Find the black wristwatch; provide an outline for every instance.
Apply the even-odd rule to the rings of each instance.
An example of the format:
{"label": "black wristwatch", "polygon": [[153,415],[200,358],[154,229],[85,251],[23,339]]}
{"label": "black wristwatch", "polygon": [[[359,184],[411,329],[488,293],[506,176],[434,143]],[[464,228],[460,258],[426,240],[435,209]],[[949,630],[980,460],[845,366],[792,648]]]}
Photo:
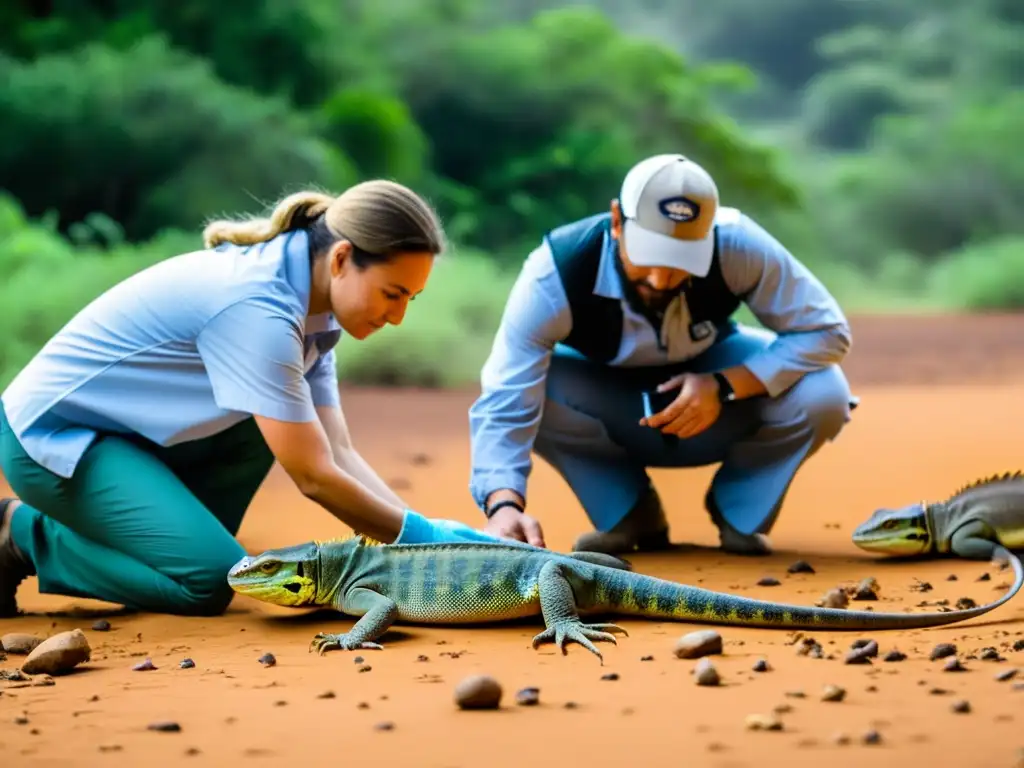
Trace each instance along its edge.
{"label": "black wristwatch", "polygon": [[731,384],[726,376],[719,372],[715,372],[713,376],[718,383],[718,400],[723,403],[734,401],[736,398],[734,390]]}
{"label": "black wristwatch", "polygon": [[505,499],[496,503],[485,510],[485,516],[489,519],[499,510],[505,507],[515,507],[520,513],[524,513],[524,507],[517,501],[509,499]]}

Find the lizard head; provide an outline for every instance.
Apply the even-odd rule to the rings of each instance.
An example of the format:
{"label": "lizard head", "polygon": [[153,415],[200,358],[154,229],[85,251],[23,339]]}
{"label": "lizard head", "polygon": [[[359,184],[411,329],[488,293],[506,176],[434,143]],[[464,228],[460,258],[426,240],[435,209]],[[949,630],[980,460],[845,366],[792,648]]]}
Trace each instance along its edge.
{"label": "lizard head", "polygon": [[911,556],[926,553],[931,547],[932,539],[928,523],[927,505],[922,503],[894,509],[884,508],[876,510],[870,518],[855,529],[852,535],[853,543],[864,550],[897,556]]}
{"label": "lizard head", "polygon": [[228,583],[234,591],[264,602],[280,606],[299,607],[313,604],[317,593],[317,577],[319,569],[319,546],[314,542],[289,547],[268,550],[258,555],[244,557],[231,568],[227,576]]}

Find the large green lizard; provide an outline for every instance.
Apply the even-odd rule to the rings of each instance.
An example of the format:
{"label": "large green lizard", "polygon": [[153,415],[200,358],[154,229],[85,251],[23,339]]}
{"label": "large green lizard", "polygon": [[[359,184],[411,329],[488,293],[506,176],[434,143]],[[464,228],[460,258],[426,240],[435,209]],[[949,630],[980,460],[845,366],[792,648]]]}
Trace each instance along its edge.
{"label": "large green lizard", "polygon": [[1012,472],[985,478],[965,485],[945,500],[930,503],[926,501],[898,508],[884,508],[877,510],[852,533],[853,542],[864,550],[898,556],[950,555],[971,559],[991,559],[1000,547],[1012,550],[1024,550],[1024,473]]}
{"label": "large green lizard", "polygon": [[306,607],[326,606],[359,618],[350,631],[339,634],[317,633],[309,648],[321,654],[330,650],[381,649],[377,641],[395,621],[435,624],[462,624],[503,621],[542,615],[546,629],[533,637],[533,647],[554,642],[564,655],[566,642],[576,642],[604,660],[592,641],[616,642],[614,633],[628,634],[615,624],[582,622],[580,615],[614,613],[660,619],[766,627],[853,630],[910,629],[948,624],[979,616],[1007,602],[1024,584],[1024,570],[1015,555],[1002,551],[1012,564],[1017,578],[1009,593],[987,606],[937,613],[885,613],[782,604],[707,590],[633,572],[628,563],[612,556],[587,552],[563,554],[519,543],[382,544],[356,536],[321,543],[315,541],[244,557],[232,567],[227,578],[234,591],[279,606]]}

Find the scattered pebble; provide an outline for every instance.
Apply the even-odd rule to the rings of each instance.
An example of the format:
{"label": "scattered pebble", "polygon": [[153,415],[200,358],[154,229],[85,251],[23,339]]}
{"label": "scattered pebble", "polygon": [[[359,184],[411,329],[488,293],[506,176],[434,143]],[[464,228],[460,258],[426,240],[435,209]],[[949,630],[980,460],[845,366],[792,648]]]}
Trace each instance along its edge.
{"label": "scattered pebble", "polygon": [[361,656],[355,656],[353,659],[353,663],[356,664],[361,664],[365,661],[363,657]]}
{"label": "scattered pebble", "polygon": [[30,675],[44,674],[55,675],[62,674],[91,659],[91,648],[83,631],[77,628],[70,631],[58,633],[41,642],[29,653],[21,668],[24,673]]}
{"label": "scattered pebble", "polygon": [[795,562],[788,567],[787,572],[791,574],[797,574],[804,573],[811,574],[815,573],[814,568],[806,561],[800,560]]}
{"label": "scattered pebble", "polygon": [[957,581],[958,579],[957,575],[955,574],[949,574],[951,575],[947,576],[947,581]]}
{"label": "scattered pebble", "polygon": [[907,655],[898,649],[893,649],[886,654],[883,660],[886,662],[899,662],[907,659]]}
{"label": "scattered pebble", "polygon": [[145,660],[134,665],[132,668],[133,671],[145,671],[155,670],[159,669],[154,664],[151,659],[147,657]]}
{"label": "scattered pebble", "polygon": [[745,725],[748,730],[765,731],[779,731],[783,730],[783,725],[781,720],[775,715],[752,714],[745,717]]}
{"label": "scattered pebble", "polygon": [[960,699],[955,701],[951,704],[951,711],[955,713],[969,713],[971,710],[971,706],[967,700]]}
{"label": "scattered pebble", "polygon": [[882,739],[880,732],[873,729],[865,733],[862,738],[863,743],[869,745],[876,745],[881,743]]}
{"label": "scattered pebble", "polygon": [[947,672],[955,672],[966,671],[966,667],[962,664],[958,658],[954,656],[955,657],[950,657],[944,665],[943,670]]}
{"label": "scattered pebble", "polygon": [[359,667],[357,671],[360,673],[364,673],[368,672],[372,670],[372,666],[365,664]]}
{"label": "scattered pebble", "polygon": [[684,659],[692,659],[710,655],[722,654],[723,644],[721,635],[716,630],[701,630],[689,633],[679,638],[676,643],[674,651],[677,658]]}
{"label": "scattered pebble", "polygon": [[271,667],[276,665],[276,659],[273,654],[268,652],[261,656],[258,660],[259,663],[266,667]]}
{"label": "scattered pebble", "polygon": [[817,601],[816,605],[828,608],[839,609],[843,609],[847,607],[849,603],[849,598],[845,590],[838,588],[834,588],[829,590],[823,595],[821,599]]}
{"label": "scattered pebble", "polygon": [[33,635],[24,633],[9,633],[4,635],[0,640],[0,648],[7,653],[15,655],[28,655],[43,642],[42,638],[37,637]]}
{"label": "scattered pebble", "polygon": [[417,658],[417,662],[427,662],[429,661],[429,657],[421,654]]}
{"label": "scattered pebble", "polygon": [[333,691],[327,690],[317,695],[317,699],[333,699],[337,696]]}
{"label": "scattered pebble", "polygon": [[830,684],[824,687],[821,698],[822,701],[831,702],[840,702],[844,700],[846,695],[846,691],[844,688]]}
{"label": "scattered pebble", "polygon": [[983,573],[978,577],[976,581],[980,582],[989,581],[991,578],[990,574],[986,573]]}
{"label": "scattered pebble", "polygon": [[194,668],[196,663],[190,658],[185,658],[179,663],[179,667],[183,669]]}
{"label": "scattered pebble", "polygon": [[957,610],[968,610],[973,608],[977,606],[976,602],[972,598],[968,597],[962,597],[957,600],[956,605]]}
{"label": "scattered pebble", "polygon": [[716,686],[720,684],[720,676],[713,664],[710,658],[704,657],[699,660],[695,666],[693,672],[696,684],[702,686]]}
{"label": "scattered pebble", "polygon": [[777,579],[771,576],[767,576],[760,579],[757,583],[758,586],[778,586],[782,583]]}
{"label": "scattered pebble", "polygon": [[151,723],[147,726],[147,730],[162,732],[180,732],[182,729],[179,723],[172,721],[160,721]]}
{"label": "scattered pebble", "polygon": [[619,674],[614,672],[610,672],[605,674],[601,676],[601,680],[606,681],[614,681],[619,680]]}
{"label": "scattered pebble", "polygon": [[933,661],[946,657],[955,655],[957,652],[957,646],[952,643],[938,643],[932,650],[929,657]]}
{"label": "scattered pebble", "polygon": [[474,675],[464,679],[455,687],[454,695],[456,704],[463,709],[495,709],[499,707],[502,694],[502,689],[500,685],[494,678],[487,675]]}
{"label": "scattered pebble", "polygon": [[111,625],[109,621],[105,619],[99,619],[93,623],[92,628],[93,631],[101,632],[105,632],[111,630]]}
{"label": "scattered pebble", "polygon": [[539,702],[539,689],[535,687],[528,687],[518,690],[515,696],[515,701],[518,706],[536,706]]}
{"label": "scattered pebble", "polygon": [[771,668],[767,660],[763,658],[756,660],[752,668],[754,672],[765,672],[770,671]]}
{"label": "scattered pebble", "polygon": [[854,641],[851,645],[851,649],[860,651],[862,653],[870,657],[877,657],[879,651],[879,647],[876,641],[871,639],[862,638]]}
{"label": "scattered pebble", "polygon": [[847,734],[842,732],[838,732],[833,735],[832,740],[834,744],[841,746],[848,745],[850,742],[850,738]]}
{"label": "scattered pebble", "polygon": [[797,698],[801,699],[806,698],[805,692],[801,690],[791,690],[784,693],[785,696],[791,698]]}
{"label": "scattered pebble", "polygon": [[1016,668],[1008,668],[1010,669],[1003,670],[999,672],[995,675],[995,680],[1000,682],[1004,682],[1009,680],[1013,678],[1017,675],[1018,671]]}
{"label": "scattered pebble", "polygon": [[996,648],[992,647],[986,647],[981,650],[978,657],[982,660],[992,660],[998,661],[1003,660]]}
{"label": "scattered pebble", "polygon": [[880,588],[877,580],[873,577],[867,577],[860,582],[855,589],[853,599],[856,600],[878,600],[878,595]]}
{"label": "scattered pebble", "polygon": [[380,731],[390,731],[394,729],[394,723],[389,721],[383,721],[375,724],[374,729]]}
{"label": "scattered pebble", "polygon": [[645,655],[640,658],[640,661],[644,662],[653,661],[655,656],[651,655]]}

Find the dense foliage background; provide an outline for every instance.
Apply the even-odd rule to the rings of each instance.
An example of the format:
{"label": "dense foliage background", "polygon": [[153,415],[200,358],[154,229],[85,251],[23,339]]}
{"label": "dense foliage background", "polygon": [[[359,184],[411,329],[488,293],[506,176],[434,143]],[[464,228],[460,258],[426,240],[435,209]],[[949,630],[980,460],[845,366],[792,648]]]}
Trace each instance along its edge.
{"label": "dense foliage background", "polygon": [[605,208],[630,164],[653,151],[683,151],[715,173],[726,203],[745,208],[818,272],[851,311],[1014,308],[1024,305],[1024,90],[1024,5],[1017,0],[718,0],[591,0],[584,2],[449,0],[11,0],[0,5],[0,238],[0,387],[78,309],[113,282],[159,259],[199,247],[202,222],[215,214],[262,210],[282,194],[310,185],[336,191],[364,177],[388,176],[417,187],[439,207],[456,247],[399,329],[389,329],[364,343],[341,343],[341,376],[351,381],[440,385],[475,381],[516,267],[547,227]]}

